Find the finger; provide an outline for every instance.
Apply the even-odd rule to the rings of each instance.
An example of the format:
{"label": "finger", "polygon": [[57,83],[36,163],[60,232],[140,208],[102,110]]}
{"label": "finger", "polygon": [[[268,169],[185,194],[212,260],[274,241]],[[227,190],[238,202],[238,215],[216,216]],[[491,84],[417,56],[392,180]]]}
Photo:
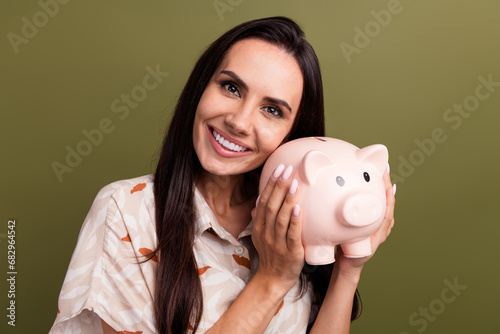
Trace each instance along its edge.
{"label": "finger", "polygon": [[392,184],[390,177],[390,176],[387,172],[385,173],[384,174],[383,179],[386,192],[386,196],[388,200],[388,203],[390,203],[394,204],[395,200],[395,185]]}
{"label": "finger", "polygon": [[393,186],[391,182],[389,174],[386,172],[384,175],[384,182],[386,194],[386,211],[385,213],[383,225],[384,225],[388,227],[393,218],[394,215],[395,199],[393,188]]}
{"label": "finger", "polygon": [[[292,181],[291,176],[293,172],[293,166],[288,166],[284,171],[280,178],[276,182],[274,187],[267,201],[265,209],[265,218],[266,222],[265,229],[266,233],[274,238],[275,234],[276,223],[279,212],[283,205],[288,192]],[[285,224],[288,225],[288,219]]]}
{"label": "finger", "polygon": [[296,204],[293,209],[287,234],[287,247],[290,251],[294,251],[301,250],[303,253],[302,236],[302,217],[300,205]]}
{"label": "finger", "polygon": [[281,207],[279,210],[276,220],[275,227],[275,237],[276,241],[282,243],[282,247],[286,247],[287,243],[287,235],[289,228],[292,212],[297,203],[298,199],[297,193],[298,191],[298,181],[294,178],[291,183]]}
{"label": "finger", "polygon": [[374,233],[370,236],[372,248],[372,254],[374,254],[379,246],[386,241],[386,240],[389,236],[394,225],[394,218],[392,218],[386,227],[382,226]]}
{"label": "finger", "polygon": [[262,230],[265,224],[265,216],[267,201],[271,194],[279,177],[280,177],[283,172],[285,166],[281,163],[273,172],[269,178],[267,183],[262,192],[258,198],[256,202],[256,219],[254,219],[254,229],[258,230]]}
{"label": "finger", "polygon": [[388,172],[384,172],[383,179],[385,188],[386,196],[386,209],[384,217],[382,222],[380,226],[377,230],[372,236],[372,247],[373,253],[377,249],[380,244],[384,242],[387,237],[390,233],[391,223],[393,223],[394,215],[395,197],[393,191],[393,187]]}
{"label": "finger", "polygon": [[385,242],[385,241],[389,236],[391,233],[392,229],[394,225],[394,217],[390,222],[388,227],[385,231],[385,234],[381,235],[381,238],[382,242],[380,243]]}
{"label": "finger", "polygon": [[393,186],[391,182],[390,176],[386,171],[383,176],[383,180],[386,192],[390,190],[392,195]]}

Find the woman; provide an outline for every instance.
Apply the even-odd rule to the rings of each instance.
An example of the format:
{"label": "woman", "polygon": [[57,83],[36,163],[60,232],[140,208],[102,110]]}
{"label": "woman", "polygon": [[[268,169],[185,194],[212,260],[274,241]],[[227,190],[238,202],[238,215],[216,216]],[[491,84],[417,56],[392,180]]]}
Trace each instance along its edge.
{"label": "woman", "polygon": [[[276,17],[246,22],[232,29],[215,41],[199,59],[180,97],[163,146],[155,174],[111,183],[99,192],[82,228],[59,299],[59,313],[51,333],[103,331],[107,333],[303,333],[348,333],[350,321],[360,315],[360,302],[356,289],[363,264],[370,258],[348,259],[339,250],[335,266],[304,267],[304,252],[301,240],[301,212],[296,200],[299,190],[291,167],[279,166],[258,198],[258,179],[261,167],[269,155],[282,143],[299,137],[324,135],[323,100],[322,83],[316,56],[297,25],[287,18]],[[386,172],[387,212],[383,224],[371,238],[373,253],[387,237],[393,225],[394,198],[389,177]]]}

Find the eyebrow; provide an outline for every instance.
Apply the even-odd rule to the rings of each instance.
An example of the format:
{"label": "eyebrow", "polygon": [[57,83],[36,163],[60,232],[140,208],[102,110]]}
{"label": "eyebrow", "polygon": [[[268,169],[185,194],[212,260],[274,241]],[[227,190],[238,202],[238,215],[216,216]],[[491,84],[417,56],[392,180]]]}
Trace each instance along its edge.
{"label": "eyebrow", "polygon": [[[237,74],[232,71],[225,70],[221,70],[223,71],[219,72],[227,75],[233,78],[243,89],[248,90],[248,86],[246,84]],[[290,111],[290,113],[292,112],[291,108],[288,103],[284,100],[267,96],[263,99],[271,103],[282,105]]]}

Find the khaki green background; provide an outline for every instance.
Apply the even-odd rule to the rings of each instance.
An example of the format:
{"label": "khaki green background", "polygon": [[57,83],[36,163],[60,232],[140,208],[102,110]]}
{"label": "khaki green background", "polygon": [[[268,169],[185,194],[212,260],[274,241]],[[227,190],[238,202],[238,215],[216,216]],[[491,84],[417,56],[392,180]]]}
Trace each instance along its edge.
{"label": "khaki green background", "polygon": [[[40,5],[36,0],[8,1],[0,3],[1,213],[0,239],[1,243],[0,333],[46,333],[56,317],[58,296],[80,227],[98,190],[110,182],[153,172],[158,149],[177,98],[195,61],[205,47],[227,29],[246,20],[281,14],[296,19],[320,58],[325,88],[328,136],[340,138],[361,146],[382,142],[389,148],[392,179],[397,183],[396,224],[389,239],[365,267],[359,287],[364,303],[364,315],[352,325],[352,333],[500,333],[499,245],[500,155],[499,151],[500,85],[479,93],[490,93],[468,117],[460,117],[461,124],[444,120],[447,110],[475,93],[479,75],[500,83],[500,1],[486,0],[402,0],[386,26],[379,25],[372,14],[391,7],[394,1],[252,1],[248,0],[190,1],[73,0],[59,7],[58,12],[44,23]],[[51,165],[55,161],[65,164],[67,145],[74,149],[85,138],[81,131],[96,129],[104,118],[110,118],[114,129],[60,182]],[[16,327],[7,326],[7,237],[7,219],[16,219],[17,284],[16,289]],[[111,103],[141,85],[147,66],[157,67],[170,74],[125,116],[112,110]],[[8,37],[9,32],[22,36],[23,16],[31,23],[38,18],[38,33],[19,45],[17,54]],[[450,303],[440,302],[446,279],[467,287]],[[357,46],[363,46],[346,58],[340,45]],[[369,29],[369,41],[356,37],[357,29]],[[438,143],[430,138],[433,131],[440,131],[446,140]],[[423,154],[416,141],[427,142],[427,154]],[[418,314],[431,306],[428,317]]]}

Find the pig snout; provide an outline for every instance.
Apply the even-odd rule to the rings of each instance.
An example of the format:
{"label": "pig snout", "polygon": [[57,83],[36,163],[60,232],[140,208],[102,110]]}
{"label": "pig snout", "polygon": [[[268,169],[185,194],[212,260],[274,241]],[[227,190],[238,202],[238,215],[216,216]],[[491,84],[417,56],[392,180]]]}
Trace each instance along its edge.
{"label": "pig snout", "polygon": [[342,212],[345,222],[349,225],[358,227],[371,225],[381,218],[383,211],[383,207],[381,201],[375,195],[369,194],[359,194],[349,197],[344,203]]}

